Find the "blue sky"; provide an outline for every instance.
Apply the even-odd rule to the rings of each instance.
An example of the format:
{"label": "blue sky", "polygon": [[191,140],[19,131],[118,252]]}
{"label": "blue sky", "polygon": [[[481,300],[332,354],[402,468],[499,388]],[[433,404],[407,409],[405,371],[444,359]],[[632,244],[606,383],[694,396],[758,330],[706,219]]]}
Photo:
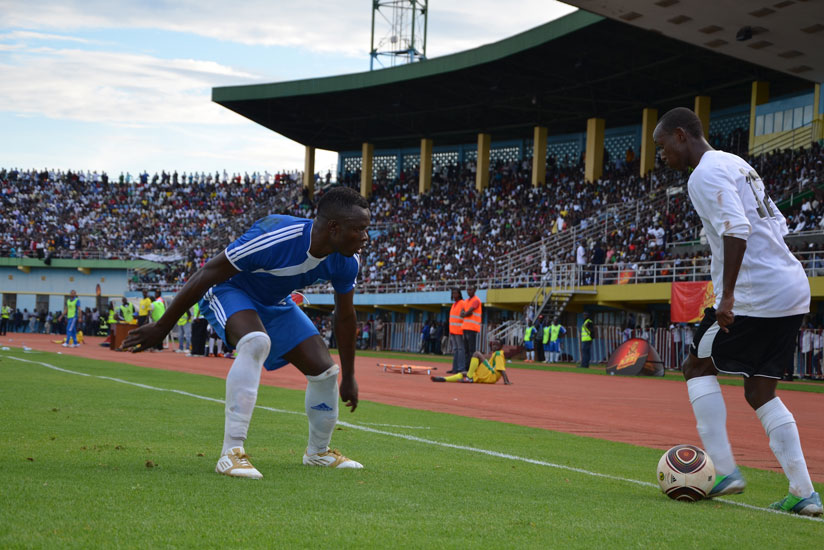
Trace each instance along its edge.
{"label": "blue sky", "polygon": [[[263,128],[211,102],[211,87],[284,81],[364,71],[369,69],[370,0],[247,0],[240,4],[207,0],[145,1],[95,0],[0,0],[0,163],[0,167],[102,170],[114,176],[124,171],[220,171],[239,172],[303,169],[303,146]],[[431,58],[486,44],[542,24],[575,10],[569,6],[548,0],[514,0],[505,4],[494,0],[430,0],[427,54]],[[319,150],[315,168],[320,171],[335,167],[337,154]]]}

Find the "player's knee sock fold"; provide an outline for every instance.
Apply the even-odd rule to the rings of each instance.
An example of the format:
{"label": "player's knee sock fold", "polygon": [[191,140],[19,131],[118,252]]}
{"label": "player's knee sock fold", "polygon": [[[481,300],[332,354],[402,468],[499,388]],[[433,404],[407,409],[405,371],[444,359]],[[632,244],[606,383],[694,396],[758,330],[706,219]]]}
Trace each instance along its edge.
{"label": "player's knee sock fold", "polygon": [[227,376],[226,387],[225,428],[222,455],[234,447],[242,446],[247,436],[248,428],[256,401],[262,365],[268,355],[270,347],[270,338],[266,333],[257,331],[246,334],[238,341],[237,348],[238,353]]}
{"label": "player's knee sock fold", "polygon": [[315,454],[324,452],[328,450],[332,434],[338,418],[338,385],[337,376],[340,370],[339,366],[335,364],[318,376],[306,376],[308,381],[305,399],[305,408],[309,424],[309,440],[307,448],[307,454]]}
{"label": "player's knee sock fold", "polygon": [[710,456],[719,475],[730,475],[735,469],[736,465],[727,434],[726,423],[727,416],[725,402],[716,376],[704,376],[691,379],[687,381],[688,393],[697,423],[697,430],[701,438],[704,448]]}
{"label": "player's knee sock fold", "polygon": [[792,414],[778,397],[771,400],[755,411],[769,438],[770,447],[781,465],[790,483],[789,492],[796,496],[808,498],[814,490],[802,450],[796,423]]}

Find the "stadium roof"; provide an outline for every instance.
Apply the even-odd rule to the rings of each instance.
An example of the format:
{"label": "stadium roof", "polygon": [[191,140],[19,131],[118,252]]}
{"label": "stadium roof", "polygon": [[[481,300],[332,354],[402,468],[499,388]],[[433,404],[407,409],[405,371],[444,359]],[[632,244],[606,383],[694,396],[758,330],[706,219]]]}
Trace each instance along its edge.
{"label": "stadium roof", "polygon": [[641,28],[665,34],[671,37],[752,63],[806,79],[812,82],[824,82],[824,9],[820,0],[790,0],[756,4],[750,0],[641,0],[564,0],[569,4]]}
{"label": "stadium roof", "polygon": [[772,96],[812,89],[808,81],[581,10],[496,43],[414,64],[368,72],[279,83],[213,88],[212,100],[276,132],[305,145],[336,151],[356,150],[366,141],[380,148],[418,147],[420,138],[433,138],[435,145],[472,143],[480,130],[491,134],[494,140],[531,138],[534,125],[548,126],[550,135],[585,131],[585,119],[595,116],[606,118],[608,128],[640,123],[642,108],[655,107],[662,111],[677,106],[692,106],[695,95],[710,95],[713,110],[749,103],[751,81],[770,80]]}

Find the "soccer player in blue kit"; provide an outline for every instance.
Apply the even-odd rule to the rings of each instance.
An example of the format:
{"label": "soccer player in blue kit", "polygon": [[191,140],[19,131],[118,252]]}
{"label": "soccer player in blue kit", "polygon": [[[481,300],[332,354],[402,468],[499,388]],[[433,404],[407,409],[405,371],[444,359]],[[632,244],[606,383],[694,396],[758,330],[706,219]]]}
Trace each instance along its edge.
{"label": "soccer player in blue kit", "polygon": [[[228,476],[259,479],[263,476],[249,461],[244,445],[257,396],[262,366],[273,371],[291,362],[308,378],[305,406],[309,424],[309,440],[302,464],[338,468],[362,468],[361,464],[328,447],[338,418],[338,374],[341,373],[339,396],[353,412],[358,405],[358,389],[354,374],[356,316],[353,303],[354,285],[359,269],[359,251],[367,242],[370,217],[367,201],[354,189],[339,187],[327,191],[319,200],[315,220],[273,214],[256,222],[251,229],[193,274],[158,321],[130,331],[122,347],[135,352],[150,349],[164,338],[183,314],[199,300],[202,313],[225,342],[236,348],[237,354],[226,380],[225,430],[223,449],[215,471]],[[334,362],[325,343],[309,319],[291,299],[291,291],[328,280],[335,290],[335,329],[341,365]]]}

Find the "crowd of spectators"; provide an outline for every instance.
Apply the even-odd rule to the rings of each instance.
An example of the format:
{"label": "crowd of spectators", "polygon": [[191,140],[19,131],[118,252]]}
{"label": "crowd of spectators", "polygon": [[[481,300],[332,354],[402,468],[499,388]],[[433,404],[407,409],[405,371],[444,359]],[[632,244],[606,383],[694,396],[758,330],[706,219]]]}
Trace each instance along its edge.
{"label": "crowd of spectators", "polygon": [[[614,265],[618,267],[659,259],[677,265],[699,261],[707,254],[700,246],[684,253],[672,244],[700,241],[701,224],[690,205],[686,190],[686,177],[658,165],[646,178],[639,177],[638,160],[628,152],[627,158],[606,165],[603,177],[595,183],[585,182],[582,158],[570,163],[549,158],[545,185],[531,186],[531,159],[497,163],[491,170],[489,187],[480,193],[475,188],[475,162],[435,167],[430,193],[418,194],[418,168],[407,169],[394,179],[378,173],[370,200],[372,214],[371,241],[363,253],[362,281],[368,288],[411,283],[422,289],[434,281],[478,279],[501,276],[501,259],[542,241],[541,253],[512,269],[527,279],[539,278],[557,264]],[[256,219],[273,212],[312,218],[315,204],[302,188],[300,173],[253,174],[199,173],[121,174],[116,181],[97,172],[26,171],[0,169],[0,256],[134,259],[144,257],[167,262],[169,269],[133,275],[132,286],[179,287],[193,271],[249,227]],[[822,147],[815,143],[807,149],[769,153],[748,160],[758,170],[771,197],[778,202],[821,185],[824,176]],[[791,232],[824,231],[824,198],[817,192],[785,212]],[[600,230],[607,207],[627,206]],[[579,236],[574,243],[553,247],[553,238],[572,233]],[[340,174],[340,183],[358,186],[359,173]]]}

